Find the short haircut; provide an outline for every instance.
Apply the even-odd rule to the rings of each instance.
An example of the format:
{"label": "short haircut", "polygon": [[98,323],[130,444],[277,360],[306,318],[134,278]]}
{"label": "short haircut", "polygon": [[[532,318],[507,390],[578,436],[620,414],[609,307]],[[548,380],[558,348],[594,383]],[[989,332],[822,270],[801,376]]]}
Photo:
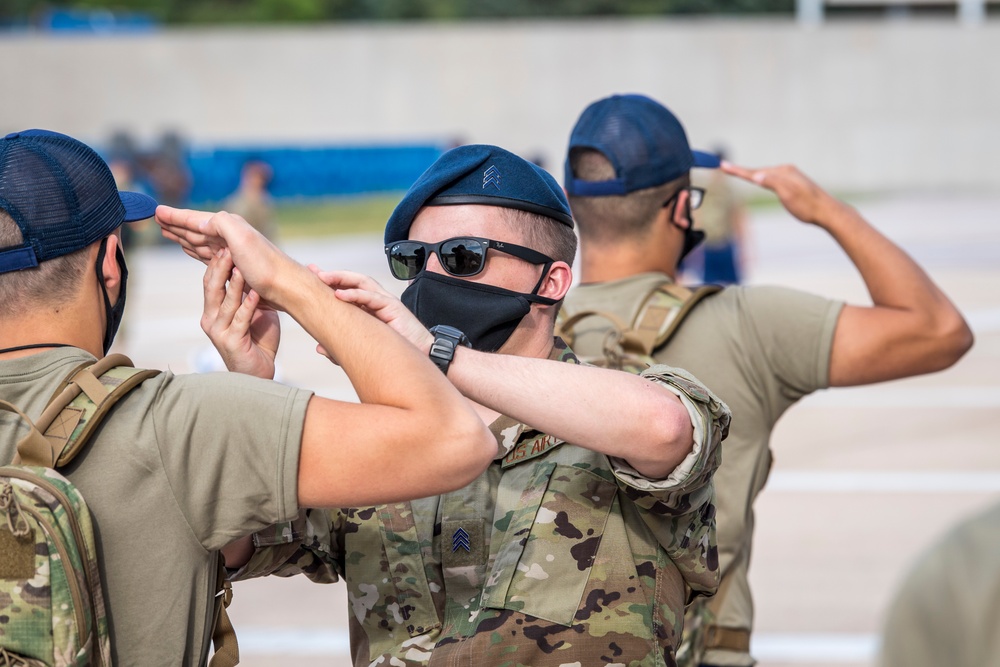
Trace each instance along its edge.
{"label": "short haircut", "polygon": [[[690,177],[686,175],[664,184],[634,191],[625,195],[590,197],[569,195],[568,200],[582,240],[595,243],[612,243],[634,237],[640,238],[647,234],[652,223],[665,203],[682,187],[688,183]],[[587,148],[573,148],[570,152],[570,166],[574,177],[589,181],[603,181],[616,179],[615,168],[605,155],[596,150]]]}
{"label": "short haircut", "polygon": [[[88,247],[41,263],[36,267],[0,274],[0,303],[4,304],[2,311],[3,315],[20,316],[39,306],[58,306],[71,300],[80,289],[87,266]],[[19,246],[23,243],[23,234],[14,219],[5,211],[0,208],[0,248]]]}
{"label": "short haircut", "polygon": [[571,227],[555,219],[543,215],[517,209],[503,207],[502,212],[504,220],[514,228],[519,230],[526,246],[543,253],[557,261],[563,261],[572,266],[575,258],[577,246],[577,237]]}

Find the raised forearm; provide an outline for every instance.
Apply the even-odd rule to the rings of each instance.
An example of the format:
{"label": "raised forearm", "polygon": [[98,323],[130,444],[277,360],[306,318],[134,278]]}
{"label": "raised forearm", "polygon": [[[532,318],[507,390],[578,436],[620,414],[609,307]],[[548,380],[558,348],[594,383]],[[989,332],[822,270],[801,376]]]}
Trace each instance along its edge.
{"label": "raised forearm", "polygon": [[[352,380],[361,401],[404,407],[430,402],[438,395],[442,401],[460,402],[446,380],[426,356],[389,327],[360,308],[337,299],[333,292],[314,274],[304,267],[296,265],[283,276],[276,287],[280,294],[280,305],[318,342],[331,354]],[[383,370],[392,368],[394,376],[406,380],[387,382]]]}
{"label": "raised forearm", "polygon": [[900,309],[925,311],[929,314],[941,310],[950,310],[954,308],[944,294],[917,263],[903,250],[864,219],[857,210],[843,202],[835,200],[815,223],[828,231],[842,248],[857,268],[875,305]]}
{"label": "raised forearm", "polygon": [[928,275],[909,255],[866,221],[850,206],[837,202],[839,206],[817,222],[832,235],[858,269],[873,302],[870,308],[848,306],[842,311],[835,336],[830,365],[830,383],[835,386],[858,384],[940,370],[954,364],[972,345],[972,334],[960,312]]}
{"label": "raised forearm", "polygon": [[483,353],[462,347],[457,353],[449,373],[452,382],[470,399],[546,433],[583,447],[628,460],[640,472],[651,477],[666,476],[691,450],[693,442],[691,418],[678,398],[668,390],[646,379],[627,373],[549,360]]}

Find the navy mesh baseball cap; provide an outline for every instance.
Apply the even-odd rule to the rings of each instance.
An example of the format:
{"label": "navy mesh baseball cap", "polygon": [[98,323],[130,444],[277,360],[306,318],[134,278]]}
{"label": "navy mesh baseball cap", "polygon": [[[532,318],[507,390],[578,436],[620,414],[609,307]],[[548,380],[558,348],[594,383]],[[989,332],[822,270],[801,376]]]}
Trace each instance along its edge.
{"label": "navy mesh baseball cap", "polygon": [[0,208],[12,217],[22,232],[24,244],[14,247],[0,248],[0,273],[35,267],[40,263],[77,251],[110,234],[122,224],[151,217],[155,213],[156,203],[150,196],[132,192],[119,192],[109,167],[93,149],[70,136],[38,129],[9,134],[0,141]]}
{"label": "navy mesh baseball cap", "polygon": [[389,218],[385,231],[385,244],[407,239],[412,221],[422,207],[468,204],[479,204],[524,210],[551,218],[572,228],[573,220],[566,197],[556,181],[547,171],[510,152],[496,146],[486,145],[464,145],[446,152],[427,169],[406,193]]}
{"label": "navy mesh baseball cap", "polygon": [[565,166],[565,187],[569,195],[590,197],[628,194],[633,191],[661,185],[684,175],[693,167],[716,168],[720,166],[720,157],[709,153],[691,150],[684,128],[674,114],[658,102],[642,95],[630,94],[612,96],[593,103],[584,110],[572,131],[569,143],[569,151],[575,148],[589,148],[601,152],[614,166],[616,179],[604,181],[588,181],[576,178],[572,172],[568,151]]}

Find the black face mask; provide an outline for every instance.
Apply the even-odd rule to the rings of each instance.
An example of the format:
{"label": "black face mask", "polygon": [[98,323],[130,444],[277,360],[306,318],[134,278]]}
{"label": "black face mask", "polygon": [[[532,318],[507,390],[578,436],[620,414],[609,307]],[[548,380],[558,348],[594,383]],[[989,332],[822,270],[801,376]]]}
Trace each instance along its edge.
{"label": "black face mask", "polygon": [[693,225],[689,220],[689,226],[684,231],[684,242],[678,264],[679,265],[687,255],[699,245],[704,239],[706,235],[705,231],[693,229]]}
{"label": "black face mask", "polygon": [[402,303],[428,328],[442,324],[454,327],[466,334],[473,349],[488,352],[495,352],[508,340],[523,318],[530,311],[531,303],[554,305],[558,301],[533,294],[525,294],[498,287],[424,271],[421,275],[414,279],[401,296]]}
{"label": "black face mask", "polygon": [[106,329],[103,344],[104,355],[108,354],[122,320],[126,299],[126,288],[128,273],[121,244],[117,245],[116,258],[121,274],[120,291],[118,299],[114,306],[111,305],[104,280],[102,266],[105,256],[108,242],[106,238],[99,248],[96,265],[98,282],[101,288],[104,301],[106,317]]}

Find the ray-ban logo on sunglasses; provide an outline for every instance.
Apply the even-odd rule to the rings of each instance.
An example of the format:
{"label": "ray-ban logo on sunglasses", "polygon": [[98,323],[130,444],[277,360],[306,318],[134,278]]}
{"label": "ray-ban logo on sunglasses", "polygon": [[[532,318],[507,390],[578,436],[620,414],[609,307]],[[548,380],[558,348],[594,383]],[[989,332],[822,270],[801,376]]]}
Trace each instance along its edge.
{"label": "ray-ban logo on sunglasses", "polygon": [[495,166],[491,165],[484,173],[483,182],[483,187],[484,189],[488,186],[486,185],[493,184],[499,191],[500,187],[501,175],[499,171]]}

